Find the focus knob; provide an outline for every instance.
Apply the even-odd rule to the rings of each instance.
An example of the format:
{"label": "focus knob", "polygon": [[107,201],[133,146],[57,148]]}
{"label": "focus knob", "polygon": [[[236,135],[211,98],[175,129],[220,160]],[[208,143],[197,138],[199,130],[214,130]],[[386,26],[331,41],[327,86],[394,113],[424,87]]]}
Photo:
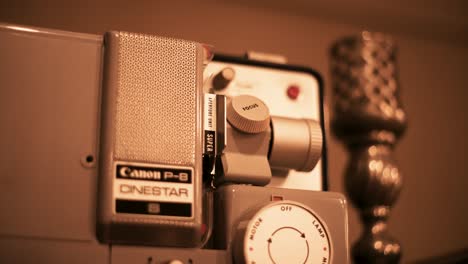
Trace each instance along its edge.
{"label": "focus knob", "polygon": [[259,133],[265,131],[269,128],[270,122],[270,115],[269,110],[265,103],[256,97],[248,95],[241,95],[232,98],[228,103],[227,108],[227,119],[230,124],[237,129],[243,132],[248,133]]}

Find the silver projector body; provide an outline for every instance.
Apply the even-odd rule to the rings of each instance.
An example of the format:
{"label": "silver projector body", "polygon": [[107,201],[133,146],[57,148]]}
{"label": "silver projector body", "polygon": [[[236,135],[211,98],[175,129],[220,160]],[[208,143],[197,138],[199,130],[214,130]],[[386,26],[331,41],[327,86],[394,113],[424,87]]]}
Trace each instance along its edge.
{"label": "silver projector body", "polygon": [[113,31],[101,36],[6,24],[0,24],[0,121],[2,125],[0,159],[1,176],[0,263],[324,263],[349,263],[346,202],[343,195],[326,191],[326,151],[321,83],[319,75],[310,69],[282,64],[217,55],[212,59],[208,46],[196,42],[141,34]]}

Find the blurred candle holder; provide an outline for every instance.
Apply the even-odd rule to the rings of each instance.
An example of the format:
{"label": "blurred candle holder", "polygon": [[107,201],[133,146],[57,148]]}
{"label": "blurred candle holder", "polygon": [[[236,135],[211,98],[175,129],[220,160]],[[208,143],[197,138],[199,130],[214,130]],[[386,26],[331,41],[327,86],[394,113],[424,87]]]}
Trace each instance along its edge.
{"label": "blurred candle holder", "polygon": [[345,173],[345,186],[348,197],[351,202],[359,211],[363,228],[362,235],[352,247],[352,256],[355,263],[399,263],[402,251],[400,243],[394,238],[390,236],[387,227],[387,222],[391,209],[398,197],[402,186],[402,180],[401,173],[393,157],[393,150],[396,143],[403,133],[408,123],[400,101],[396,68],[396,47],[392,38],[384,34],[365,31],[356,36],[340,39],[331,47],[331,72],[333,92],[333,110],[332,129],[337,138],[344,142],[349,152],[350,156]]}

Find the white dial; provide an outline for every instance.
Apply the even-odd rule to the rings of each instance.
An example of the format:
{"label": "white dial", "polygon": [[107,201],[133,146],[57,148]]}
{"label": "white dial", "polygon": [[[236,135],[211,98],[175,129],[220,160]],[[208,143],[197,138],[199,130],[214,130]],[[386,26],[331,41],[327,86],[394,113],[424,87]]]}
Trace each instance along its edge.
{"label": "white dial", "polygon": [[271,263],[276,264],[331,263],[331,245],[326,226],[313,211],[300,203],[289,201],[281,201],[270,204],[259,211],[251,220],[247,226],[244,238],[243,250],[245,263],[250,264]]}

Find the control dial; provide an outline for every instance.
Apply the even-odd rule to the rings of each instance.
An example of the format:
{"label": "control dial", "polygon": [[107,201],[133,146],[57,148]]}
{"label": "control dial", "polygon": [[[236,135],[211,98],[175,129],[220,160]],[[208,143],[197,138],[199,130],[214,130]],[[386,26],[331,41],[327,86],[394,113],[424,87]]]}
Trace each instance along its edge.
{"label": "control dial", "polygon": [[268,205],[260,210],[248,223],[243,240],[243,262],[250,264],[257,263],[291,264],[322,263],[331,263],[331,245],[326,225],[313,211],[302,204],[290,201],[280,201]]}
{"label": "control dial", "polygon": [[240,95],[231,98],[227,105],[226,113],[228,122],[234,127],[239,130],[246,133],[259,133],[265,131],[269,128],[270,124],[270,115],[269,110],[265,103],[258,98],[250,95]]}
{"label": "control dial", "polygon": [[220,72],[215,75],[212,82],[213,86],[214,89],[218,91],[226,88],[234,78],[235,76],[235,70],[231,67],[225,67],[227,68],[223,68]]}

